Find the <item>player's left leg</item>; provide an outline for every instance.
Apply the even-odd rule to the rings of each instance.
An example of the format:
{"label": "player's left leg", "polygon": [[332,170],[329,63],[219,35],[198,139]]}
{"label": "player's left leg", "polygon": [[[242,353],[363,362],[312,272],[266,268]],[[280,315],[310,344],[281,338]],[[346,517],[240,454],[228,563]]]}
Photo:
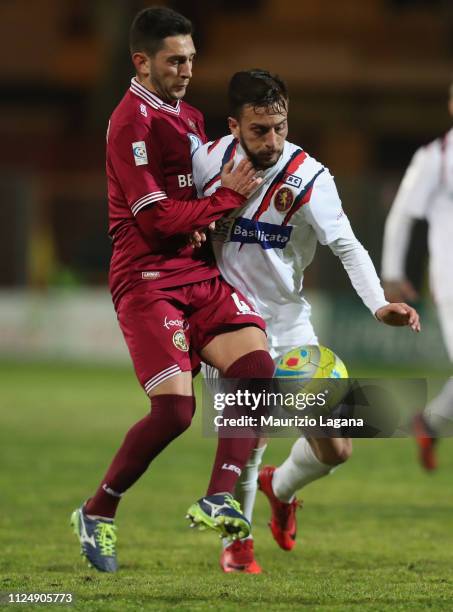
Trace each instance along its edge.
{"label": "player's left leg", "polygon": [[[222,376],[232,379],[271,379],[274,372],[274,364],[267,349],[267,342],[264,330],[264,323],[243,296],[222,280],[215,279],[207,286],[209,301],[204,297],[203,303],[190,320],[191,335],[195,348],[205,362],[219,369]],[[188,511],[189,517],[209,527],[220,530],[225,536],[246,537],[250,531],[250,523],[243,515],[238,504],[232,496],[236,482],[256,443],[257,432],[250,428],[237,434],[241,437],[219,435],[217,451],[211,477],[206,496],[191,506]]]}
{"label": "player's left leg", "polygon": [[[450,435],[453,431],[453,378],[449,378],[440,393],[426,406],[425,410],[414,418],[413,426],[415,438],[418,445],[420,463],[427,471],[437,468],[436,445],[438,438],[442,435]],[[453,300],[443,300],[437,304],[442,333],[449,357],[453,363]]]}
{"label": "player's left leg", "polygon": [[[248,521],[252,524],[253,511],[258,487],[257,481],[262,458],[267,446],[267,438],[259,438],[236,484],[235,491],[235,498],[240,504],[244,515]],[[256,560],[254,554],[254,540],[251,533],[247,538],[230,543],[225,537],[222,541],[222,552],[220,558],[220,568],[226,573],[249,573],[256,574],[261,573],[262,569]]]}
{"label": "player's left leg", "polygon": [[[255,446],[235,486],[234,497],[239,503],[246,518],[251,524],[257,489],[258,473],[267,444],[267,438],[258,438]],[[231,543],[226,537],[222,539],[222,552],[220,558],[220,567],[226,573],[261,573],[261,566],[255,561],[253,537],[251,533],[248,537]],[[209,390],[213,396],[217,393],[226,392],[219,377],[219,371],[215,368],[202,363],[202,373]]]}
{"label": "player's left leg", "polygon": [[[256,443],[257,433],[253,428],[242,429],[236,433],[230,431],[227,437],[219,434],[217,450],[206,496],[191,506],[188,511],[189,517],[209,527],[220,530],[223,535],[232,539],[246,537],[250,532],[250,523],[241,512],[239,503],[232,496],[237,481]],[[262,391],[262,379],[271,379],[274,371],[273,361],[266,349],[267,343],[264,332],[256,327],[250,326],[216,336],[208,345],[201,350],[202,359],[218,368],[225,378],[236,379],[245,379],[249,382],[248,391],[253,392],[249,381],[259,379],[259,391]],[[244,407],[244,415],[248,408]],[[224,506],[230,506],[230,510]]]}
{"label": "player's left leg", "polygon": [[318,439],[301,437],[294,443],[289,456],[282,465],[276,468],[269,466],[264,467],[259,473],[259,486],[270,502],[272,513],[272,517],[269,525],[273,535],[280,547],[286,550],[290,550],[295,546],[297,525],[296,520],[296,511],[299,504],[295,496],[297,491],[312,482],[330,473],[335,467],[348,460],[352,452],[352,441],[348,438],[326,438]]}

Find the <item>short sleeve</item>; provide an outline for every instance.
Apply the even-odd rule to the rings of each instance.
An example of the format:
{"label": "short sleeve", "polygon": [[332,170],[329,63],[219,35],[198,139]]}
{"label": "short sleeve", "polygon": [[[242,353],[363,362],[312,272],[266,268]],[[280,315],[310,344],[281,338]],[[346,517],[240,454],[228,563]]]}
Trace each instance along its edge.
{"label": "short sleeve", "polygon": [[110,128],[107,145],[107,163],[117,180],[134,215],[138,213],[141,209],[167,197],[165,190],[165,182],[163,176],[161,156],[161,146],[153,134],[152,127],[143,123],[132,123]]}
{"label": "short sleeve", "polygon": [[310,199],[309,201],[303,208],[307,222],[313,227],[320,243],[324,245],[329,244],[341,237],[351,237],[352,232],[349,221],[343,210],[341,201],[338,194],[333,177],[326,168],[319,175],[314,182]]}

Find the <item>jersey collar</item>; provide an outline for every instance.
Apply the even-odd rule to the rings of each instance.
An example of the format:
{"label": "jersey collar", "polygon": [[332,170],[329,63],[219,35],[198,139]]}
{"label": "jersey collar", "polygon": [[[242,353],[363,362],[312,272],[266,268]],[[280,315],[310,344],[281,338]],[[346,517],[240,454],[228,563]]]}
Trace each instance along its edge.
{"label": "jersey collar", "polygon": [[131,82],[130,91],[139,97],[143,100],[154,109],[161,110],[174,115],[180,115],[180,100],[178,100],[175,106],[173,106],[162,101],[158,96],[147,89],[137,81],[136,77],[132,77]]}

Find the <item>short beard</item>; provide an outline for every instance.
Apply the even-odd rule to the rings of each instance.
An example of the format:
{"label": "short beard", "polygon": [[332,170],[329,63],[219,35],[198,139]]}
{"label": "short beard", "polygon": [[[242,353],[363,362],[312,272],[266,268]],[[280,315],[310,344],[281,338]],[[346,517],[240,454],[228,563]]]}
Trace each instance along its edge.
{"label": "short beard", "polygon": [[[278,162],[278,157],[276,161],[263,164],[259,157],[254,154],[249,150],[242,137],[239,137],[240,143],[244,151],[251,162],[255,169],[260,170],[265,170],[273,166]],[[280,156],[282,152],[280,152],[279,155]]]}

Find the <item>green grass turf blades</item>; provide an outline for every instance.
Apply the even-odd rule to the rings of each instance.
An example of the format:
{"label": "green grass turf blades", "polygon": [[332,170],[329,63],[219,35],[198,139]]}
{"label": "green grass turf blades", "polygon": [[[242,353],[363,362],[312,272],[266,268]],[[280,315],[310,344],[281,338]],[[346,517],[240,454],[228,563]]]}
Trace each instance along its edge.
{"label": "green grass turf blades", "polygon": [[[128,427],[148,410],[148,404],[130,369],[50,364],[0,364],[0,544],[0,591],[73,592],[78,598],[73,610],[235,610],[239,609],[300,610],[303,605],[312,610],[399,610],[448,609],[453,596],[451,535],[453,531],[451,474],[453,466],[453,441],[446,439],[439,446],[440,470],[428,476],[418,467],[413,440],[357,440],[351,462],[304,490],[304,511],[299,514],[298,546],[291,554],[278,550],[267,527],[268,511],[267,501],[258,493],[254,527],[256,557],[265,571],[260,576],[222,574],[218,567],[220,543],[213,534],[192,532],[184,519],[185,510],[205,491],[215,450],[215,439],[202,437],[200,418],[154,462],[147,474],[126,494],[117,516],[122,535],[117,545],[121,570],[112,577],[89,570],[78,553],[78,545],[67,523],[68,513],[93,491]],[[280,463],[289,451],[291,440],[273,439],[266,453],[265,463]],[[380,370],[380,377],[393,374]]]}

